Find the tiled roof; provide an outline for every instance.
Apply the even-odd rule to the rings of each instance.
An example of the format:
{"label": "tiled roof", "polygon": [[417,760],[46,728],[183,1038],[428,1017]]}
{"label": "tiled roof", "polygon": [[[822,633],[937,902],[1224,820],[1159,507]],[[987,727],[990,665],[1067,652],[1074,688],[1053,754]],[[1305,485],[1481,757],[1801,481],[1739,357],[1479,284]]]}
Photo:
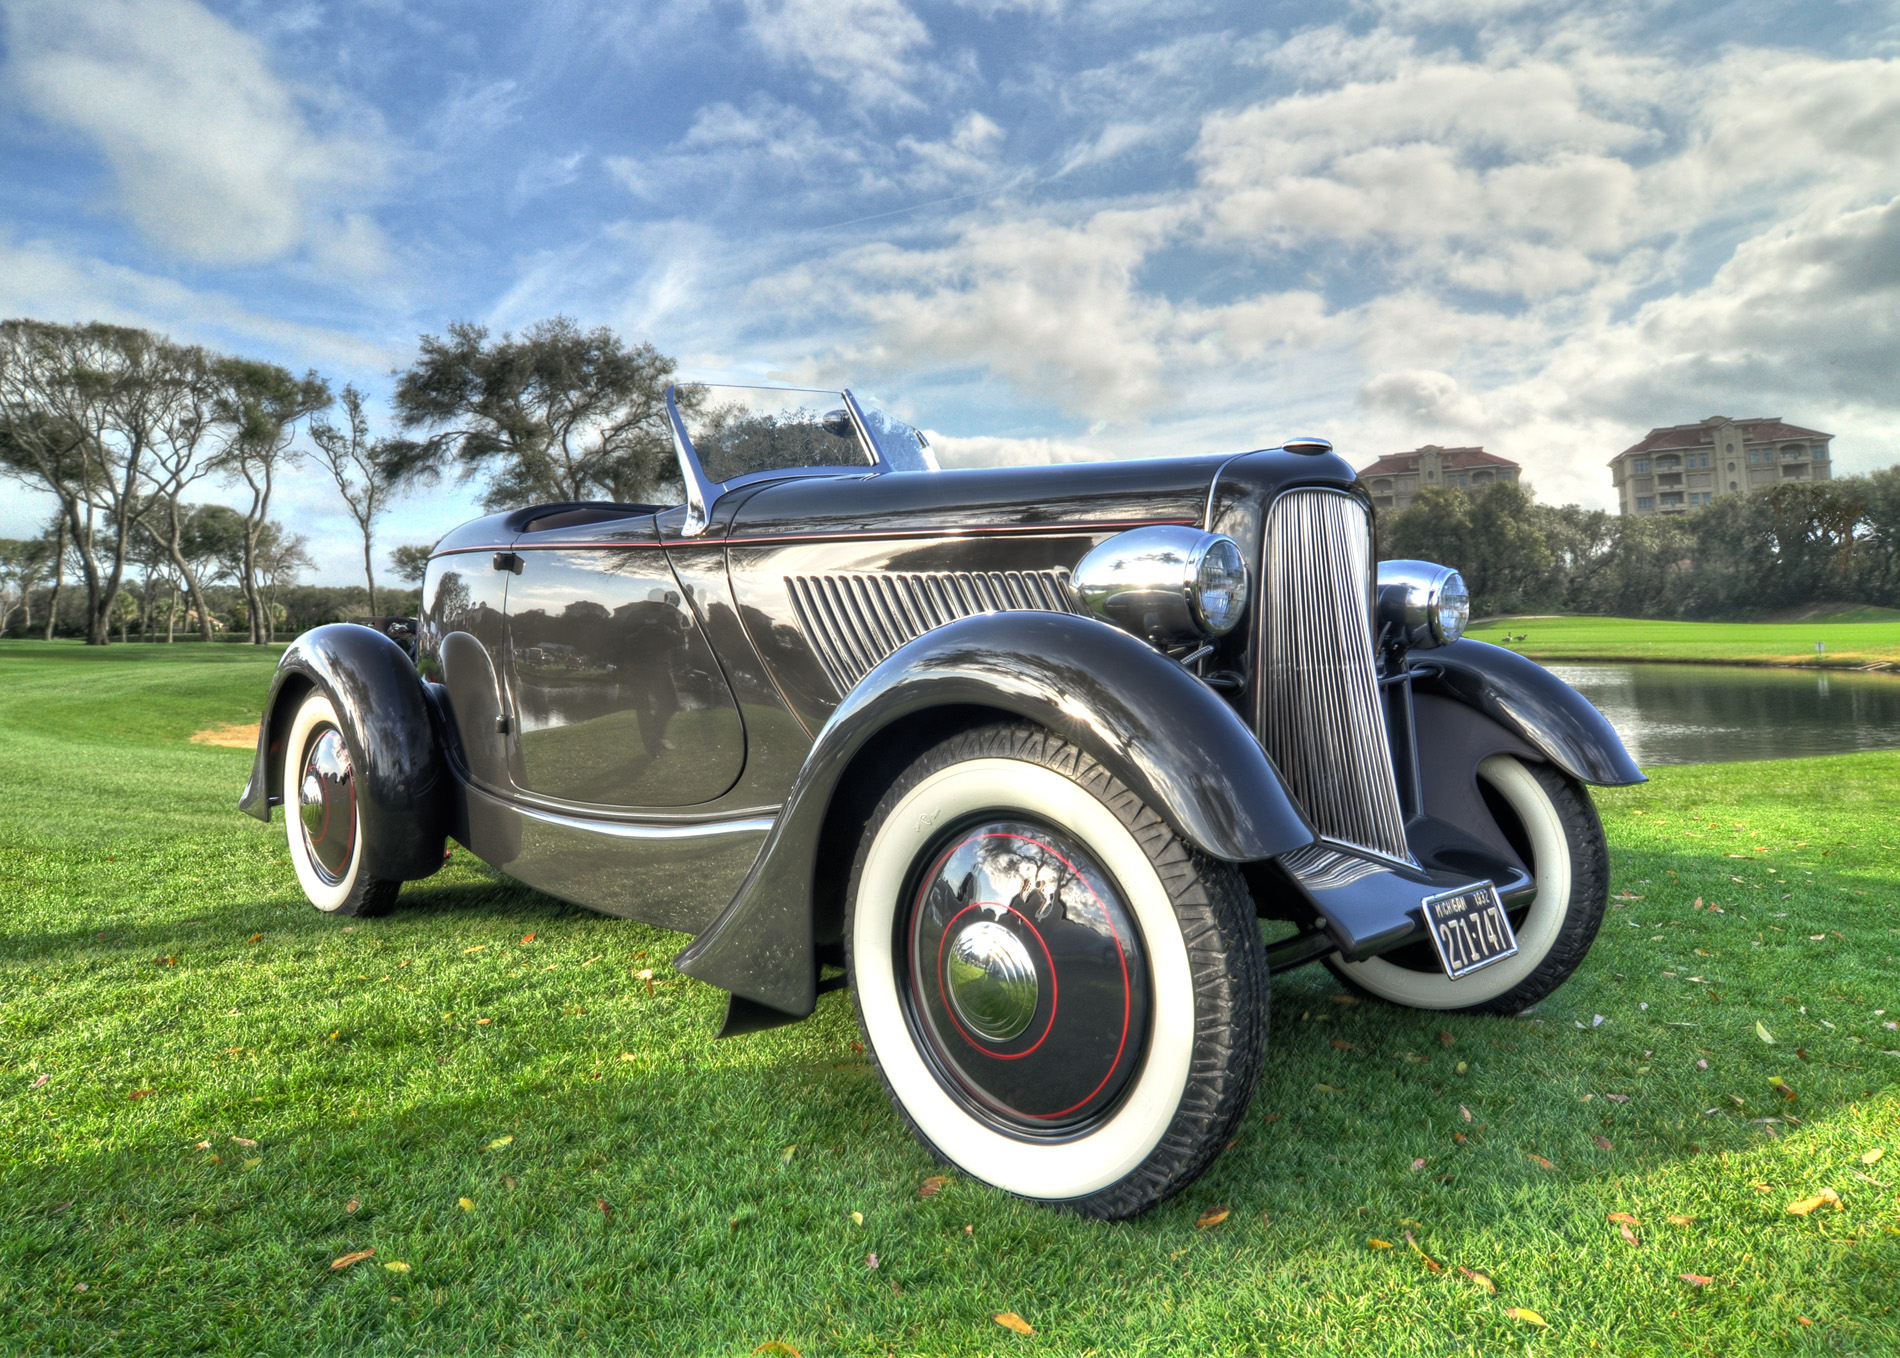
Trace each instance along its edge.
{"label": "tiled roof", "polygon": [[[1722,417],[1712,417],[1693,424],[1653,429],[1646,437],[1617,456],[1670,449],[1686,449],[1712,445],[1714,428],[1728,421]],[[1779,441],[1786,439],[1832,439],[1831,434],[1785,423],[1778,417],[1758,417],[1731,421],[1740,428],[1745,442],[1750,443]]]}
{"label": "tiled roof", "polygon": [[[1509,459],[1486,452],[1482,447],[1438,448],[1442,468],[1449,470],[1465,470],[1481,467],[1502,467],[1515,468],[1520,465]],[[1385,455],[1361,470],[1360,476],[1387,475],[1418,470],[1421,454],[1426,448],[1409,452]]]}

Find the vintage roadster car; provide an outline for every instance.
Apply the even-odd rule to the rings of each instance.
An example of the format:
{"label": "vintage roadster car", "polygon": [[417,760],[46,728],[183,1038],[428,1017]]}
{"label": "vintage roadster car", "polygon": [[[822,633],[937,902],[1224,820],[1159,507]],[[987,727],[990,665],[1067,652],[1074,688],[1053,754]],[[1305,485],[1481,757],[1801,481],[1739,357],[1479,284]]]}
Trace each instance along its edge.
{"label": "vintage roadster car", "polygon": [[502,872],[567,901],[694,935],[676,968],[728,993],[724,1035],[810,1016],[822,991],[850,988],[867,1048],[899,1113],[929,1150],[979,1180],[1096,1217],[1127,1217],[1177,1193],[1227,1144],[1262,1071],[1270,973],[1321,960],[1354,990],[1418,1009],[1514,1014],[1552,992],[1585,957],[1606,904],[1606,846],[1586,785],[1642,781],[1611,727],[1580,695],[1516,653],[1461,638],[1468,602],[1456,571],[1412,560],[1375,564],[1373,511],[1351,467],[1318,438],[1250,452],[1083,465],[940,471],[924,436],[848,392],[700,386],[668,393],[684,504],[546,504],[469,522],[434,547],[412,641],[346,623],[304,633],[286,652],[265,706],[244,810],[261,819],[284,807],[291,861],[311,903],[332,914],[373,915],[442,864],[450,837]]}

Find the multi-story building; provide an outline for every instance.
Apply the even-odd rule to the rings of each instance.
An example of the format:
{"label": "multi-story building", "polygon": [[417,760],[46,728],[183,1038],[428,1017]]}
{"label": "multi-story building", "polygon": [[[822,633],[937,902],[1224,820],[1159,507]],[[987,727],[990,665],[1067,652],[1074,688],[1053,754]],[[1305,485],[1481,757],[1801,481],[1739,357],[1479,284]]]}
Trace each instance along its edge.
{"label": "multi-story building", "polygon": [[1360,472],[1361,481],[1369,488],[1375,507],[1384,510],[1402,510],[1408,507],[1422,489],[1438,487],[1474,491],[1498,481],[1518,482],[1521,470],[1518,463],[1486,452],[1482,447],[1444,448],[1428,444],[1413,451],[1383,456]]}
{"label": "multi-story building", "polygon": [[1718,494],[1751,490],[1786,481],[1831,479],[1830,434],[1787,424],[1777,416],[1738,420],[1714,415],[1697,423],[1656,429],[1609,462],[1622,514],[1639,515],[1679,513],[1709,502]]}

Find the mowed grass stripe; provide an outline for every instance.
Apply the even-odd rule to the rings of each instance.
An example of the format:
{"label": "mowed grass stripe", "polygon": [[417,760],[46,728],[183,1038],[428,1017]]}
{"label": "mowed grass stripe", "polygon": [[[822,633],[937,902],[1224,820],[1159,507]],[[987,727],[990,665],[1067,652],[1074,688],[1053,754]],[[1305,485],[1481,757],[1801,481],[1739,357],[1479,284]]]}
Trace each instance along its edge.
{"label": "mowed grass stripe", "polygon": [[[1848,622],[1828,620],[1794,623],[1737,623],[1547,615],[1490,619],[1468,633],[1475,639],[1501,644],[1542,661],[1638,661],[1778,665],[1841,668],[1900,661],[1900,621]],[[1826,647],[1821,653],[1814,650],[1817,641]]]}
{"label": "mowed grass stripe", "polygon": [[[1324,971],[1279,980],[1266,1077],[1239,1142],[1181,1199],[1135,1222],[1104,1227],[1031,1206],[958,1178],[927,1200],[917,1186],[940,1169],[903,1131],[861,1053],[846,996],[826,996],[810,1023],[719,1044],[720,995],[670,971],[681,936],[595,916],[510,884],[462,854],[385,919],[352,924],[308,910],[284,861],[281,821],[264,828],[234,812],[249,755],[189,744],[191,731],[241,718],[262,699],[274,658],[236,648],[38,647],[0,644],[0,1313],[0,1353],[744,1353],[777,1338],[805,1353],[1438,1353],[1531,1348],[1538,1353],[1887,1353],[1900,1349],[1900,1057],[1896,873],[1900,755],[1661,770],[1652,785],[1601,796],[1620,899],[1583,973],[1528,1020],[1482,1021],[1339,1003]],[[1825,1186],[1847,1206],[1792,1218],[1784,1206]],[[1634,1248],[1604,1218],[1619,1210],[1639,1218]],[[1493,1298],[1456,1271],[1462,1263],[1497,1280]],[[1028,1318],[1034,1338],[995,1325],[1003,1310]],[[1404,1243],[1407,1230],[1445,1271],[1434,1275]],[[1541,1312],[1549,1331],[1506,1316],[1507,1306]],[[1207,1231],[1193,1223],[1216,1205],[1233,1212]],[[330,1262],[364,1248],[376,1254],[336,1273]]]}

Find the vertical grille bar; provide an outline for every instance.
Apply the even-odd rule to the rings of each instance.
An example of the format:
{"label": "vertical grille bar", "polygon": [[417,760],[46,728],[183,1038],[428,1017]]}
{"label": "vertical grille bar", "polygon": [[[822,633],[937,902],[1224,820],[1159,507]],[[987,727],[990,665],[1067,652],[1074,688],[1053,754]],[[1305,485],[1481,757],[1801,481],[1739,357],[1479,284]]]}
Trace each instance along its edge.
{"label": "vertical grille bar", "polygon": [[1260,725],[1264,743],[1317,831],[1326,837],[1409,862],[1370,630],[1371,533],[1364,508],[1348,495],[1324,490],[1295,490],[1281,496],[1270,509],[1265,534]]}

